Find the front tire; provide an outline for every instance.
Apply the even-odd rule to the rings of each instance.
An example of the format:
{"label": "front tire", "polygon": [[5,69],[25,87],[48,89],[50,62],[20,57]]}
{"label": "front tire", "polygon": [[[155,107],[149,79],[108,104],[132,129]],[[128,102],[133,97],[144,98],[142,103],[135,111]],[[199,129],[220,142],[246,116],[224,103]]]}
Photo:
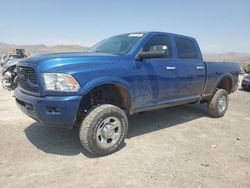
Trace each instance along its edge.
{"label": "front tire", "polygon": [[228,93],[223,89],[218,89],[212,98],[208,103],[208,112],[211,117],[218,118],[224,116],[225,112],[227,111],[228,105]]}
{"label": "front tire", "polygon": [[86,149],[92,154],[97,156],[101,156],[110,154],[118,150],[121,145],[124,141],[127,134],[128,126],[128,120],[126,115],[123,110],[113,105],[108,104],[104,104],[96,107],[89,112],[83,121],[80,127],[79,134],[80,139],[82,146]]}

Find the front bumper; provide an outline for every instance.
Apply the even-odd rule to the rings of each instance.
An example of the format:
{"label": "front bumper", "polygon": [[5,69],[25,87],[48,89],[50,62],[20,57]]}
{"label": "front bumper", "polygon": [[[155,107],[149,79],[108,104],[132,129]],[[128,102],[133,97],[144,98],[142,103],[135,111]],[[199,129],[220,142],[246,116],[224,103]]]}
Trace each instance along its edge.
{"label": "front bumper", "polygon": [[80,104],[81,98],[81,96],[55,96],[39,97],[28,95],[24,93],[17,88],[14,93],[15,99],[16,97],[16,102],[18,106],[25,114],[39,122],[47,126],[55,127],[72,128],[76,120],[77,111]]}

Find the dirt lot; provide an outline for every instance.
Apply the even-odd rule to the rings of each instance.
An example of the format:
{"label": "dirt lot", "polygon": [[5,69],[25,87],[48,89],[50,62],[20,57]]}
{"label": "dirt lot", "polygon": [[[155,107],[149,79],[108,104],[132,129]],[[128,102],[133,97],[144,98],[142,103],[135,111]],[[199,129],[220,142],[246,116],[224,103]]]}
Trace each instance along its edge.
{"label": "dirt lot", "polygon": [[47,128],[40,125],[20,112],[16,106],[11,93],[0,88],[0,187],[88,187],[228,187],[250,187],[250,92],[238,91],[230,96],[230,107],[224,118],[214,119],[207,116],[204,105],[189,105],[148,112],[142,115],[136,115],[129,118],[130,124],[128,136],[125,146],[119,151],[109,156],[98,158],[91,157],[81,146],[78,139],[78,134],[76,130],[66,130]]}

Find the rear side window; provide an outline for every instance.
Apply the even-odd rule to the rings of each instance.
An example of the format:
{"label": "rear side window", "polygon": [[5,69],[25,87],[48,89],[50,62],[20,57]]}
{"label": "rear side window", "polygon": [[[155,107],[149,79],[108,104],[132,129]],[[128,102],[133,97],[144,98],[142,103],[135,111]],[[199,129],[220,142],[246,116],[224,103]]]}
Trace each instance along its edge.
{"label": "rear side window", "polygon": [[181,59],[196,59],[198,58],[197,55],[195,47],[192,40],[182,38],[178,37],[175,38],[177,48],[178,56]]}
{"label": "rear side window", "polygon": [[144,45],[142,51],[145,52],[155,52],[160,51],[160,52],[164,51],[164,58],[170,58],[172,57],[172,53],[170,43],[169,37],[164,35],[156,35],[158,36],[154,36],[147,41]]}

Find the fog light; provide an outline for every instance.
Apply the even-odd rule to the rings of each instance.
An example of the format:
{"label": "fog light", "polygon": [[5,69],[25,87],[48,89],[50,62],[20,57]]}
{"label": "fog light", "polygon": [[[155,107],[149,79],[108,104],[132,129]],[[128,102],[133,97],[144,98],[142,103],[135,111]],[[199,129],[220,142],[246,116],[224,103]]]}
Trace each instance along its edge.
{"label": "fog light", "polygon": [[46,106],[47,111],[50,113],[59,113],[60,112],[60,108],[56,106]]}

